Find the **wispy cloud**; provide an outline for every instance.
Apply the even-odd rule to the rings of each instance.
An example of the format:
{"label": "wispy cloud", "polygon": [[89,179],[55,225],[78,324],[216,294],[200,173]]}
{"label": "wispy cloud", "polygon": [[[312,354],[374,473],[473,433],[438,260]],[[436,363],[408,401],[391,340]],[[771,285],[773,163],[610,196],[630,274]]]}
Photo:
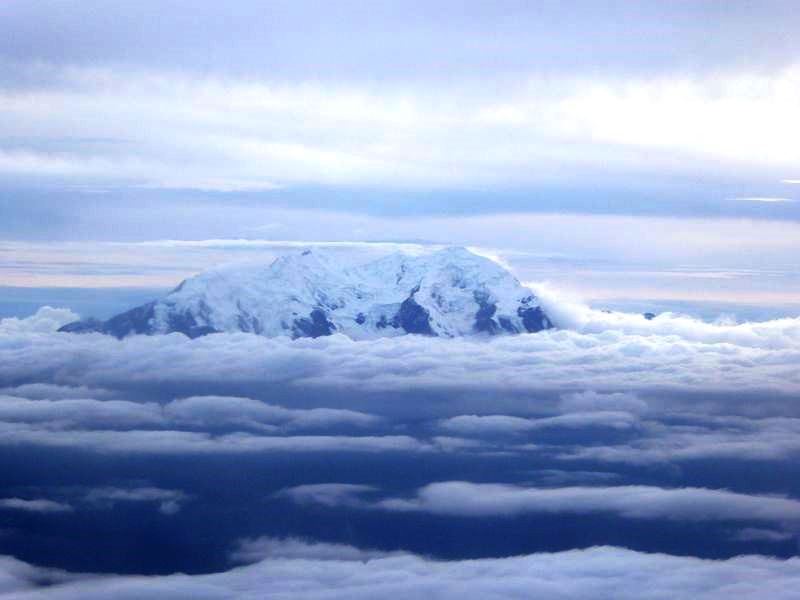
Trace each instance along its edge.
{"label": "wispy cloud", "polygon": [[[488,95],[482,81],[467,81],[459,86],[414,85],[398,86],[311,82],[287,83],[163,71],[153,67],[147,70],[82,68],[56,69],[58,85],[47,84],[35,89],[0,88],[0,104],[16,118],[4,120],[0,135],[17,140],[15,149],[0,151],[0,173],[31,178],[54,177],[84,182],[113,181],[131,185],[227,191],[271,189],[274,185],[311,184],[345,184],[418,188],[570,182],[577,171],[597,180],[647,174],[730,173],[731,165],[746,165],[746,169],[789,168],[796,162],[795,141],[800,135],[794,100],[800,88],[799,66],[760,74],[739,72],[708,79],[659,75],[622,80],[565,74],[546,78],[532,74],[514,82],[497,82],[503,93]],[[69,140],[81,122],[81,138],[126,139],[132,142],[102,153],[82,143],[61,143],[57,153],[38,142],[43,137]]]}
{"label": "wispy cloud", "polygon": [[74,508],[68,504],[46,499],[24,499],[16,497],[10,498],[0,498],[0,509],[8,509],[19,510],[29,512],[48,513],[70,512]]}
{"label": "wispy cloud", "polygon": [[796,201],[792,198],[780,197],[758,196],[754,196],[752,197],[737,197],[730,199],[736,201],[753,202],[762,203],[792,203]]}

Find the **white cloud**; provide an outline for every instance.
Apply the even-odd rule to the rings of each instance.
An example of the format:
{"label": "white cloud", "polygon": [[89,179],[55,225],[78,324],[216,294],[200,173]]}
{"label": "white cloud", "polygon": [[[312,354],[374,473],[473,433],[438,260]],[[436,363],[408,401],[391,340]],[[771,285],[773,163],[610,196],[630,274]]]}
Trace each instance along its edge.
{"label": "white cloud", "polygon": [[[649,321],[640,316],[621,313],[607,314],[584,307],[554,304],[543,297],[545,307],[559,326],[574,328],[485,340],[467,338],[451,340],[412,336],[356,342],[340,335],[314,339],[265,338],[246,334],[218,334],[190,340],[179,334],[152,337],[136,336],[121,341],[107,336],[16,332],[0,336],[0,382],[38,382],[108,388],[157,383],[208,383],[222,380],[307,387],[353,388],[361,392],[425,388],[442,390],[503,388],[514,391],[593,389],[599,391],[640,390],[658,388],[677,390],[754,391],[767,389],[786,392],[800,390],[800,375],[794,367],[800,359],[800,318],[722,326],[665,314]],[[340,413],[304,413],[303,419],[345,417]],[[358,421],[369,418],[351,414],[347,418]]]}
{"label": "white cloud", "polygon": [[790,198],[780,197],[762,197],[740,197],[732,198],[732,200],[737,201],[751,202],[762,203],[791,203],[796,201]]}
{"label": "white cloud", "polygon": [[140,403],[127,401],[86,399],[38,400],[0,395],[0,422],[41,423],[51,428],[88,427],[86,428],[160,426],[165,424],[160,405],[153,403]]}
{"label": "white cloud", "polygon": [[[557,598],[561,600],[661,600],[665,598],[691,598],[697,600],[726,600],[733,597],[744,600],[793,600],[800,585],[800,564],[797,559],[781,560],[767,557],[747,556],[723,560],[711,560],[637,552],[620,548],[604,547],[503,558],[454,561],[438,561],[404,553],[386,554],[332,544],[306,543],[295,540],[261,540],[245,542],[240,559],[267,557],[253,564],[223,572],[203,575],[131,576],[67,575],[60,571],[32,566],[6,556],[0,563],[0,589],[20,600],[50,599],[55,600],[104,600],[108,598],[164,599],[201,598],[205,600],[274,598],[311,600],[436,597],[445,600],[500,600],[512,597]],[[45,588],[38,587],[43,581],[55,584]]]}
{"label": "white cloud", "polygon": [[[368,503],[362,500],[360,505],[392,511],[413,511],[442,515],[476,517],[485,516],[509,516],[527,513],[566,514],[610,513],[628,519],[665,519],[695,521],[724,521],[728,520],[786,522],[800,524],[800,501],[776,496],[750,495],[721,490],[698,488],[665,488],[641,485],[544,488],[536,488],[505,484],[474,483],[462,481],[434,482],[421,488],[410,498],[390,498]],[[361,490],[351,489],[343,497],[322,492],[319,500],[314,495],[300,496],[305,501],[317,501],[326,505],[358,505],[353,496]]]}
{"label": "white cloud", "polygon": [[639,421],[637,417],[629,413],[621,411],[593,411],[591,412],[574,412],[551,417],[535,418],[523,418],[505,415],[461,415],[443,420],[440,425],[443,429],[465,435],[479,435],[483,433],[516,433],[533,431],[552,428],[560,428],[577,429],[591,427],[605,427],[622,430],[626,430],[636,426]]}
{"label": "white cloud", "polygon": [[173,400],[163,407],[165,416],[170,422],[185,425],[212,427],[217,426],[243,426],[276,431],[281,427],[291,429],[308,429],[323,428],[339,425],[362,427],[376,424],[380,419],[376,416],[351,410],[322,408],[304,409],[289,409],[248,398],[220,396],[197,396]]}
{"label": "white cloud", "polygon": [[[66,398],[54,400],[6,395],[0,395],[0,422],[43,423],[49,428],[121,428],[185,426],[207,428],[228,428],[241,427],[273,432],[301,429],[322,429],[334,426],[352,426],[361,428],[379,423],[380,418],[365,413],[343,409],[316,408],[310,409],[290,409],[249,398],[221,396],[199,396],[177,399],[162,405],[152,402],[136,402],[123,400],[84,398]],[[72,390],[88,390],[88,388],[65,388],[58,386],[32,384],[10,389],[17,393],[31,392],[38,394],[68,393]]]}
{"label": "white cloud", "polygon": [[[587,334],[606,333],[611,335],[656,336],[664,338],[665,344],[689,342],[698,342],[704,344],[717,344],[766,349],[791,349],[797,347],[800,339],[800,318],[790,318],[761,322],[748,322],[737,324],[721,322],[711,323],[678,314],[664,313],[647,320],[643,315],[621,312],[609,312],[592,308],[547,285],[532,285],[543,306],[554,323],[560,327]],[[647,348],[642,346],[641,351],[646,352]]]}
{"label": "white cloud", "polygon": [[95,388],[89,388],[85,386],[64,386],[42,383],[32,383],[13,387],[9,387],[0,389],[0,395],[15,396],[13,397],[40,400],[79,399],[93,398],[96,399],[105,399],[111,397],[113,394],[106,390]]}
{"label": "white cloud", "polygon": [[204,432],[169,430],[52,430],[21,424],[0,423],[0,445],[29,445],[54,448],[76,448],[104,453],[128,454],[231,454],[277,452],[292,453],[347,452],[426,452],[432,449],[430,445],[411,437],[402,435],[370,436],[323,435],[289,436],[258,435],[241,432],[214,435]]}
{"label": "white cloud", "polygon": [[175,72],[75,68],[52,69],[50,80],[61,84],[22,90],[2,89],[0,106],[15,117],[4,122],[2,136],[19,140],[72,137],[79,121],[83,138],[127,141],[107,152],[90,152],[78,146],[54,154],[31,147],[0,153],[0,171],[15,175],[107,179],[145,185],[227,190],[287,183],[330,183],[420,186],[503,184],[553,181],[579,170],[591,178],[613,173],[703,173],[719,168],[719,163],[753,169],[792,168],[798,161],[794,142],[800,129],[795,109],[800,70],[796,66],[770,72],[721,74],[713,77],[661,76],[620,81],[612,78],[530,77],[503,84],[501,94],[487,94],[478,81],[444,88],[322,84],[310,82],[287,84],[253,80],[200,77]]}
{"label": "white cloud", "polygon": [[483,433],[516,433],[528,431],[535,428],[533,420],[524,418],[506,415],[488,415],[484,416],[472,415],[460,415],[443,420],[439,425],[444,429],[462,434],[479,435]]}
{"label": "white cloud", "polygon": [[609,446],[599,445],[571,448],[560,453],[559,457],[565,460],[590,460],[611,463],[640,465],[708,459],[749,460],[781,460],[800,454],[800,419],[780,416],[756,419],[740,417],[720,417],[712,418],[696,413],[674,415],[689,421],[692,426],[672,425],[651,421],[642,424],[641,437],[625,444]]}
{"label": "white cloud", "polygon": [[10,509],[31,512],[48,513],[69,512],[73,510],[71,505],[46,499],[25,499],[14,497],[12,498],[0,498],[0,509]]}
{"label": "white cloud", "polygon": [[[333,450],[362,452],[401,451],[428,451],[437,447],[405,436],[284,435],[297,430],[317,430],[335,427],[355,427],[359,429],[380,424],[378,417],[357,411],[325,408],[289,409],[248,398],[220,396],[199,396],[177,399],[163,404],[112,399],[72,398],[53,400],[0,395],[0,445],[30,444],[51,447],[73,447],[105,452],[164,453],[251,452],[314,452]],[[30,389],[34,395],[60,393],[67,387],[28,385],[11,389],[18,394]]]}
{"label": "white cloud", "polygon": [[264,560],[291,559],[322,561],[328,560],[341,561],[367,561],[394,555],[401,555],[401,553],[393,553],[367,549],[362,549],[342,544],[336,544],[321,542],[311,542],[296,538],[286,538],[282,539],[267,537],[260,537],[240,540],[231,555],[231,559],[236,562],[247,563],[252,563]]}
{"label": "white cloud", "polygon": [[78,315],[67,309],[45,306],[38,309],[34,315],[26,318],[19,318],[13,317],[0,319],[0,336],[19,334],[46,332],[53,331],[66,324],[77,319]]}
{"label": "white cloud", "polygon": [[207,192],[222,192],[226,193],[235,192],[244,192],[267,191],[280,189],[280,186],[268,181],[253,179],[180,179],[175,177],[165,180],[152,182],[141,187],[147,188],[184,190],[189,189]]}
{"label": "white cloud", "polygon": [[[800,387],[800,327],[797,318],[738,325],[706,323],[668,314],[649,321],[637,315],[596,311],[565,302],[555,309],[557,322],[572,324],[578,331],[561,330],[492,339],[440,339],[412,336],[357,342],[341,336],[313,339],[265,338],[247,334],[221,334],[190,340],[179,334],[118,340],[107,336],[43,332],[44,326],[3,328],[0,338],[0,384],[6,384],[0,403],[0,445],[31,445],[55,448],[79,448],[105,453],[171,454],[293,452],[423,452],[470,453],[537,452],[564,461],[579,460],[628,464],[654,464],[715,458],[780,460],[800,453],[797,419],[785,417],[789,400]],[[583,428],[614,428],[616,437],[581,446],[578,442],[543,446],[536,432],[569,427],[577,437]],[[283,403],[308,395],[314,408],[287,407],[244,396],[190,395],[212,384],[216,390],[258,387],[266,400],[277,393]],[[392,401],[393,394],[409,392],[437,399],[422,406]],[[149,395],[165,386],[187,396],[156,402]],[[321,394],[331,394],[340,408],[325,408]],[[421,428],[415,430],[397,420],[412,415]],[[750,402],[749,398],[767,393],[771,401]],[[693,427],[668,424],[674,417]],[[750,418],[713,416],[750,413]],[[491,409],[480,399],[491,393]],[[373,414],[353,409],[368,406]]]}

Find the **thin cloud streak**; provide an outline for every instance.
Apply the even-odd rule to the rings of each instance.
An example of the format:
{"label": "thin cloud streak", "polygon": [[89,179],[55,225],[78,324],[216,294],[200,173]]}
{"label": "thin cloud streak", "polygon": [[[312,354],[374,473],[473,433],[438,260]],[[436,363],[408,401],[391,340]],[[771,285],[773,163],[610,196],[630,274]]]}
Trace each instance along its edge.
{"label": "thin cloud streak", "polygon": [[777,197],[737,197],[730,199],[736,201],[752,202],[769,203],[791,203],[797,201],[791,198]]}
{"label": "thin cloud streak", "polygon": [[[6,120],[0,133],[17,141],[17,149],[0,151],[0,172],[8,176],[141,186],[230,191],[295,184],[352,185],[431,189],[564,183],[580,171],[588,180],[630,182],[645,175],[663,180],[693,173],[728,178],[733,168],[756,175],[796,165],[795,139],[800,138],[800,125],[795,108],[800,82],[799,65],[771,72],[722,74],[709,79],[675,75],[624,80],[529,76],[514,84],[503,84],[501,94],[490,94],[476,82],[440,89],[418,86],[384,87],[328,83],[279,83],[151,70],[53,67],[57,84],[22,90],[0,87],[0,106],[15,118]],[[131,140],[128,144],[102,152],[74,143],[55,151],[41,146],[41,138],[70,140],[77,120],[81,122],[81,138]]]}

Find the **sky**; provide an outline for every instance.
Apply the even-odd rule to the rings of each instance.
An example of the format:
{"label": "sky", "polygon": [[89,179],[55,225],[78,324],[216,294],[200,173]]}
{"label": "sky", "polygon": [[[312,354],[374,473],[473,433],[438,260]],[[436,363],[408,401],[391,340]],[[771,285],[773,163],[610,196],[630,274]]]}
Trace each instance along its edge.
{"label": "sky", "polygon": [[[238,2],[231,8],[215,2],[9,2],[0,7],[0,109],[3,113],[0,154],[4,238],[143,239],[160,220],[138,212],[139,206],[163,206],[170,214],[197,205],[203,209],[181,226],[181,238],[255,236],[223,218],[229,208],[249,214],[252,226],[273,227],[272,209],[310,210],[310,219],[325,222],[324,212],[405,218],[504,213],[556,213],[752,219],[797,221],[797,203],[800,66],[796,11],[791,2],[579,3],[372,3],[368,11],[359,3]],[[92,212],[105,226],[83,224]]]}
{"label": "sky", "polygon": [[[363,2],[159,0],[5,0],[0,3],[0,598],[306,598],[666,598],[793,598],[800,583],[800,269],[800,17],[796,1]],[[57,331],[80,317],[106,318],[162,296],[186,278],[222,263],[265,261],[317,245],[342,265],[399,252],[418,254],[458,244],[505,267],[530,289],[555,328],[533,334],[448,339],[411,335],[355,341],[339,334],[312,339],[269,338],[231,330],[191,340],[179,333],[124,338]]]}
{"label": "sky", "polygon": [[[65,275],[42,276],[60,265],[63,247],[42,248],[41,243],[81,243],[89,264],[109,255],[102,243],[237,239],[280,241],[391,241],[479,246],[504,255],[524,281],[542,276],[516,255],[559,256],[563,287],[591,301],[631,295],[655,301],[670,295],[677,301],[703,299],[782,306],[797,300],[793,281],[767,291],[750,281],[717,289],[714,280],[693,277],[678,284],[670,273],[626,287],[613,276],[582,282],[585,261],[648,273],[677,268],[729,273],[741,269],[793,271],[800,238],[800,161],[796,141],[800,133],[800,45],[795,34],[798,17],[792,2],[631,3],[627,2],[370,3],[252,2],[124,2],[8,0],[0,8],[0,234],[6,255],[25,256],[27,244],[39,244],[37,262],[2,275],[7,287],[66,287]],[[175,257],[167,257],[98,281],[93,263],[71,273],[73,286],[167,288],[220,259],[214,256],[167,277]]]}

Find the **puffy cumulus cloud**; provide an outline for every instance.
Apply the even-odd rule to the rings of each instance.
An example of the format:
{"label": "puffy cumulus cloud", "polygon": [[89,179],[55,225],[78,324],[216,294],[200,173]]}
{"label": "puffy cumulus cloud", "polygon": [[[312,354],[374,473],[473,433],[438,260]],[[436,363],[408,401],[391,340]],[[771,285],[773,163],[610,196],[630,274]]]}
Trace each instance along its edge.
{"label": "puffy cumulus cloud", "polygon": [[700,488],[663,488],[651,486],[640,486],[534,488],[503,484],[489,484],[452,481],[432,483],[419,489],[412,498],[388,498],[368,505],[372,507],[395,511],[419,511],[442,515],[467,516],[508,516],[526,513],[575,513],[580,514],[604,512],[634,519],[669,519],[695,521],[723,520],[766,521],[800,523],[800,501],[776,496],[747,495],[728,491]]}
{"label": "puffy cumulus cloud", "polygon": [[69,512],[74,509],[71,505],[47,499],[24,499],[15,497],[13,498],[0,498],[0,509],[10,509],[30,512],[47,513]]}
{"label": "puffy cumulus cloud", "polygon": [[153,381],[161,383],[194,381],[209,382],[222,379],[257,382],[290,382],[295,379],[307,377],[324,366],[325,353],[316,351],[316,344],[293,344],[285,339],[267,339],[245,334],[206,336],[187,346],[189,340],[180,334],[153,337],[135,336],[121,341],[102,335],[80,335],[52,333],[41,334],[0,335],[0,350],[4,364],[0,369],[0,381],[27,383],[30,379],[66,385],[89,385],[91,381],[105,381],[113,386],[127,381],[131,383]]}
{"label": "puffy cumulus cloud", "polygon": [[760,322],[747,322],[739,324],[722,322],[708,322],[674,313],[664,313],[647,320],[643,315],[594,309],[546,284],[531,284],[546,312],[558,327],[586,334],[612,333],[635,336],[658,337],[674,341],[705,344],[722,344],[767,350],[796,350],[800,345],[800,318],[789,318]]}
{"label": "puffy cumulus cloud", "polygon": [[109,507],[119,502],[141,502],[156,503],[160,513],[167,515],[171,515],[180,511],[182,504],[190,498],[187,494],[180,490],[166,489],[148,486],[144,487],[123,488],[119,487],[100,487],[89,490],[83,499],[90,504]]}
{"label": "puffy cumulus cloud", "polygon": [[[119,340],[98,334],[80,335],[14,327],[0,331],[0,444],[82,449],[95,452],[153,454],[288,452],[352,452],[535,453],[562,461],[643,464],[701,459],[782,459],[800,453],[800,420],[783,415],[793,414],[792,394],[800,389],[798,319],[737,326],[708,324],[678,317],[673,320],[713,333],[706,341],[651,329],[662,317],[649,321],[636,315],[610,315],[623,321],[620,329],[584,332],[563,329],[508,337],[444,339],[410,336],[356,342],[340,335],[314,339],[266,338],[243,333],[210,335],[193,340],[177,334]],[[431,402],[396,403],[392,398],[412,391],[418,399],[431,397]],[[318,408],[291,408],[268,402],[272,394],[285,405],[300,400]],[[193,395],[204,389],[245,395]],[[243,390],[258,389],[265,399],[248,398]],[[589,434],[603,434],[584,445],[579,439]],[[743,404],[757,392],[765,400]],[[324,408],[327,394],[338,408]],[[564,440],[552,439],[557,431],[565,431]],[[643,329],[626,331],[629,322]],[[165,400],[163,389],[178,398]],[[748,418],[713,415],[748,414]],[[491,411],[483,399],[491,397]]]}
{"label": "puffy cumulus cloud", "polygon": [[0,335],[0,384],[17,385],[36,382],[109,388],[148,384],[240,382],[342,388],[370,391],[421,389],[501,389],[511,391],[595,389],[601,391],[635,390],[658,388],[677,390],[778,391],[800,391],[800,373],[795,367],[800,359],[800,318],[737,326],[717,326],[687,319],[675,319],[711,333],[705,336],[687,331],[686,336],[654,330],[643,317],[624,315],[622,319],[642,321],[641,331],[624,331],[624,324],[617,330],[606,324],[601,332],[582,332],[565,329],[491,339],[440,339],[413,335],[357,342],[340,335],[314,339],[265,338],[244,333],[218,334],[190,340],[180,334],[150,337],[138,335],[121,341],[100,334],[20,333]]}
{"label": "puffy cumulus cloud", "polygon": [[12,317],[0,319],[0,336],[6,336],[10,335],[53,331],[66,324],[75,320],[80,317],[68,309],[43,306],[32,316],[25,318]]}
{"label": "puffy cumulus cloud", "polygon": [[[766,598],[788,600],[795,597],[800,581],[800,561],[748,556],[719,561],[639,552],[613,547],[604,547],[502,558],[443,562],[403,553],[389,555],[337,545],[263,539],[243,544],[245,549],[238,559],[267,558],[225,572],[202,575],[118,576],[67,575],[58,571],[36,567],[11,558],[0,560],[0,588],[17,599],[88,600],[114,598],[158,599],[199,598],[210,600],[238,598],[325,599],[420,598],[500,600],[511,597],[537,597],[567,600],[660,600],[664,598],[693,598],[699,600],[726,600],[733,597],[751,600]],[[53,584],[43,589],[43,582]]]}

